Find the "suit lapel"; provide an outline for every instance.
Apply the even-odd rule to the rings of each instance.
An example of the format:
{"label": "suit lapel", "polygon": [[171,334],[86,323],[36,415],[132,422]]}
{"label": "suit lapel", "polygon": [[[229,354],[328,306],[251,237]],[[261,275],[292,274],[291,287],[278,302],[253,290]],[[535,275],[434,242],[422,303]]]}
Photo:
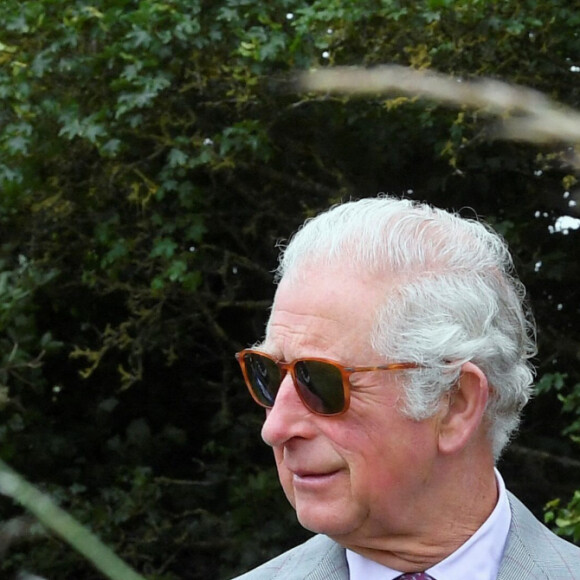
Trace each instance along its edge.
{"label": "suit lapel", "polygon": [[543,540],[541,536],[542,526],[522,504],[508,491],[508,496],[512,514],[512,519],[504,553],[498,575],[498,580],[546,580],[547,577],[544,572],[537,564],[533,556],[534,548]]}
{"label": "suit lapel", "polygon": [[349,580],[349,572],[345,549],[334,542],[332,542],[333,545],[317,566],[305,578],[309,580]]}
{"label": "suit lapel", "polygon": [[[323,535],[317,535],[297,548],[284,555],[280,564],[273,567],[276,571],[272,578],[276,580],[349,580],[348,566],[345,549],[329,538]],[[275,559],[272,564],[276,563]]]}

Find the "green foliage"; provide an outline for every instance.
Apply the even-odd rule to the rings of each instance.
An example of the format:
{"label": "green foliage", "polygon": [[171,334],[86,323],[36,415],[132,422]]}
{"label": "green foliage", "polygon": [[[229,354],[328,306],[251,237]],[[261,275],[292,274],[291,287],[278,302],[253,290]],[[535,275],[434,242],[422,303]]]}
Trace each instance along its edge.
{"label": "green foliage", "polygon": [[[524,426],[521,442],[569,455],[577,444],[559,432],[578,437],[578,374],[580,274],[576,256],[578,230],[552,234],[558,217],[575,212],[576,180],[563,166],[567,151],[488,142],[485,111],[450,112],[436,105],[389,94],[366,100],[299,95],[292,91],[291,72],[328,65],[396,63],[450,72],[460,77],[487,75],[533,86],[570,105],[580,107],[580,86],[574,80],[574,55],[580,54],[579,15],[567,2],[439,0],[411,3],[394,0],[257,1],[253,0],[4,0],[0,5],[0,225],[3,240],[0,249],[0,454],[31,480],[44,483],[61,503],[149,578],[227,578],[304,538],[278,489],[269,453],[259,442],[260,415],[244,392],[232,353],[260,338],[270,299],[277,244],[310,215],[342,198],[389,192],[419,197],[448,208],[474,207],[508,237],[538,316],[542,374],[552,385],[528,411],[528,424],[543,429],[539,439]],[[55,539],[12,545],[2,567],[7,577],[23,566],[48,576],[90,578],[87,565]],[[18,515],[13,505],[0,505],[3,520]]]}
{"label": "green foliage", "polygon": [[[539,395],[553,392],[557,393],[557,398],[562,406],[561,410],[567,416],[566,425],[562,430],[562,434],[569,437],[577,449],[580,443],[580,382],[570,387],[568,381],[568,375],[560,373],[547,373],[538,381],[537,390]],[[577,490],[567,504],[563,506],[560,498],[553,499],[546,504],[544,518],[545,522],[552,525],[557,533],[568,538],[576,543],[580,542],[580,490]]]}
{"label": "green foliage", "polygon": [[[47,268],[28,260],[24,255],[18,255],[15,260],[11,260],[10,255],[13,249],[8,243],[0,248],[0,404],[2,408],[10,403],[10,388],[17,390],[24,387],[33,387],[42,381],[42,374],[39,369],[46,354],[53,354],[59,350],[61,343],[54,339],[50,331],[38,333],[35,315],[35,299],[40,289],[54,281],[58,274],[56,270]],[[4,437],[0,433],[0,442]],[[2,425],[0,432],[4,430]]]}
{"label": "green foliage", "polygon": [[576,491],[568,504],[563,507],[559,498],[549,502],[546,507],[545,518],[546,523],[553,524],[556,530],[560,535],[569,537],[569,539],[577,543],[580,542],[580,491]]}
{"label": "green foliage", "polygon": [[572,415],[571,420],[562,431],[562,435],[568,435],[576,443],[580,443],[580,383],[577,383],[570,387],[567,381],[569,375],[558,373],[548,373],[539,380],[537,386],[537,392],[540,394],[556,391],[558,400],[562,403],[562,412]]}

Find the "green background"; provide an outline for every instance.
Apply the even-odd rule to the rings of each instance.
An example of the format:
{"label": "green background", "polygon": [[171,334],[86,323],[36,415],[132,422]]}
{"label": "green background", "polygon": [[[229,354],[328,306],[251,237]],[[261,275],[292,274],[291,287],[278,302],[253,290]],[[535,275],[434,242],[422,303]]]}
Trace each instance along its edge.
{"label": "green background", "polygon": [[[316,67],[394,63],[438,70],[465,79],[484,75],[533,87],[570,106],[580,108],[580,12],[567,0],[529,1],[259,0],[36,0],[2,0],[0,10],[0,456],[57,500],[149,579],[227,579],[305,538],[279,489],[271,455],[258,437],[262,416],[245,391],[232,353],[260,339],[272,296],[278,244],[306,219],[337,201],[385,192],[421,200],[488,220],[509,241],[539,324],[538,395],[527,409],[520,435],[501,466],[509,485],[542,517],[546,501],[561,498],[548,512],[549,525],[580,541],[580,465],[577,458],[580,433],[580,273],[577,229],[558,231],[560,216],[578,216],[579,186],[568,161],[573,150],[569,144],[533,145],[487,139],[494,122],[481,110],[444,108],[435,103],[393,94],[359,98],[297,93],[291,73]],[[53,579],[101,577],[63,542],[47,536],[7,498],[0,501],[0,572],[7,579],[24,569]]]}

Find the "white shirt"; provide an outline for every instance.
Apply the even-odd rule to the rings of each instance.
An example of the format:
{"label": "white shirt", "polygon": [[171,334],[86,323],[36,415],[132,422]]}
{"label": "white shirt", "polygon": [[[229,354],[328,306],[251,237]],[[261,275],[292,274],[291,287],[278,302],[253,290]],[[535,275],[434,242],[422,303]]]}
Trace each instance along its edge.
{"label": "white shirt", "polygon": [[[436,580],[463,580],[468,577],[472,580],[497,580],[498,573],[508,534],[511,521],[511,512],[504,482],[499,472],[495,470],[499,494],[496,506],[486,521],[464,544],[442,561],[425,571]],[[403,573],[368,559],[348,549],[346,553],[351,580],[393,580]]]}

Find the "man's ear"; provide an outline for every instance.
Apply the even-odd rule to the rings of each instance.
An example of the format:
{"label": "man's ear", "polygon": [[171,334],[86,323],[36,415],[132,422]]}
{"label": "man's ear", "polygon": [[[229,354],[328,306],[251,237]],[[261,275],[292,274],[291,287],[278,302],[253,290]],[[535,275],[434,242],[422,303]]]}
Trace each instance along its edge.
{"label": "man's ear", "polygon": [[462,450],[471,440],[481,426],[489,394],[489,388],[487,378],[478,366],[468,361],[462,366],[460,376],[457,383],[450,393],[447,406],[442,409],[439,427],[439,449],[441,453],[452,454]]}

